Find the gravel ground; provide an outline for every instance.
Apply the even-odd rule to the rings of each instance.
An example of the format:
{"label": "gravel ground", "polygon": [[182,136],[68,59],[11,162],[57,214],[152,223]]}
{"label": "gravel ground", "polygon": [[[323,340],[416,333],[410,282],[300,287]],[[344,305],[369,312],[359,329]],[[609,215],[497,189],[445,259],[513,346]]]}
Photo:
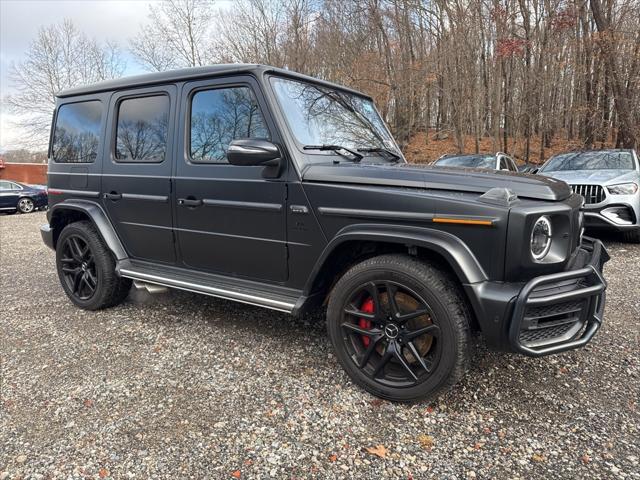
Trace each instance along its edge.
{"label": "gravel ground", "polygon": [[[120,307],[91,314],[72,306],[63,293],[54,270],[54,254],[42,244],[37,227],[46,220],[43,213],[0,217],[1,278],[0,301],[1,394],[0,399],[0,479],[95,478],[513,478],[640,478],[640,327],[640,246],[606,241],[613,258],[605,268],[610,284],[605,325],[587,349],[539,359],[492,353],[480,348],[474,366],[461,384],[431,404],[398,405],[378,400],[351,384],[333,356],[322,323],[178,291],[152,296],[135,291]],[[384,459],[365,450],[380,445]]]}

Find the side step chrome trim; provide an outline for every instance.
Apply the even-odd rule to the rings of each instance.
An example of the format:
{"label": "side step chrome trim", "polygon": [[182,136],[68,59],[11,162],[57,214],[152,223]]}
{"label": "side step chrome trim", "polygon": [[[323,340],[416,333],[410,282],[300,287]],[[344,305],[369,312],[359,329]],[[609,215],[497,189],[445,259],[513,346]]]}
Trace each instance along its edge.
{"label": "side step chrome trim", "polygon": [[124,268],[120,268],[119,272],[121,276],[150,283],[203,294],[234,301],[275,310],[291,314],[296,304],[240,292],[179,280],[173,278],[163,277]]}

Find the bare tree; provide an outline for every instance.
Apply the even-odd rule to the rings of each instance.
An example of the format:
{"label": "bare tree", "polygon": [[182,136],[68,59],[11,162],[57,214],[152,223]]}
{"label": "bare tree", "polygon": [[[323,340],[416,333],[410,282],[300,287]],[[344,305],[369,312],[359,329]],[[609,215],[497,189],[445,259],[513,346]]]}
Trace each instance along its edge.
{"label": "bare tree", "polygon": [[22,62],[12,65],[9,77],[16,92],[3,99],[10,112],[17,116],[16,125],[22,133],[21,143],[31,148],[42,148],[47,142],[56,93],[67,88],[121,76],[126,66],[116,45],[111,43],[101,44],[80,32],[70,20],[66,20],[61,23],[40,28],[37,37],[31,44]]}
{"label": "bare tree", "polygon": [[213,24],[212,19],[211,1],[201,0],[164,0],[160,4],[149,4],[149,25],[142,27],[141,33],[130,41],[130,50],[144,68],[154,71],[160,71],[172,68],[200,66],[211,62],[212,58],[211,37],[211,32]]}

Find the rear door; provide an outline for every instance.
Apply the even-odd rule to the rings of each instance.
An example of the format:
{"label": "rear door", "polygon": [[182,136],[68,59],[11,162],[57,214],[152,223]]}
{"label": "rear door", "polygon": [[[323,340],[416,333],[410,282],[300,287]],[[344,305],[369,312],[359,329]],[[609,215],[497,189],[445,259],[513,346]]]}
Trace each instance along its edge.
{"label": "rear door", "polygon": [[0,180],[0,210],[11,210],[16,208],[21,188],[17,185],[15,183],[3,180]]}
{"label": "rear door", "polygon": [[176,86],[170,85],[115,93],[110,100],[108,127],[109,148],[105,150],[102,181],[102,203],[130,257],[137,259],[174,265],[176,259],[173,230],[171,195],[171,175],[173,156],[173,127],[176,108]]}
{"label": "rear door", "polygon": [[238,77],[191,82],[184,85],[181,97],[181,114],[180,125],[186,130],[180,137],[175,182],[176,214],[176,231],[182,265],[205,272],[232,275],[255,279],[282,282],[287,279],[286,221],[285,212],[286,192],[285,171],[277,178],[264,178],[262,174],[264,167],[230,165],[226,157],[226,151],[231,140],[242,138],[261,138],[281,143],[254,77]]}

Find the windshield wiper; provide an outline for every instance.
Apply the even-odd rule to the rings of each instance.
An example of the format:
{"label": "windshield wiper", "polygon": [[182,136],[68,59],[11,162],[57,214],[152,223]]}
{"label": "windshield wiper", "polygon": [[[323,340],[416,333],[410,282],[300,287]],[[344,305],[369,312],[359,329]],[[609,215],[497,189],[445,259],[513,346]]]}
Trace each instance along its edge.
{"label": "windshield wiper", "polygon": [[393,159],[398,163],[402,158],[400,155],[389,149],[384,147],[369,147],[367,148],[358,148],[358,152],[375,153],[385,153],[389,155]]}
{"label": "windshield wiper", "polygon": [[306,145],[302,148],[305,150],[333,151],[354,162],[360,162],[364,156],[358,152],[342,146],[338,145],[328,145],[324,144],[322,145]]}

